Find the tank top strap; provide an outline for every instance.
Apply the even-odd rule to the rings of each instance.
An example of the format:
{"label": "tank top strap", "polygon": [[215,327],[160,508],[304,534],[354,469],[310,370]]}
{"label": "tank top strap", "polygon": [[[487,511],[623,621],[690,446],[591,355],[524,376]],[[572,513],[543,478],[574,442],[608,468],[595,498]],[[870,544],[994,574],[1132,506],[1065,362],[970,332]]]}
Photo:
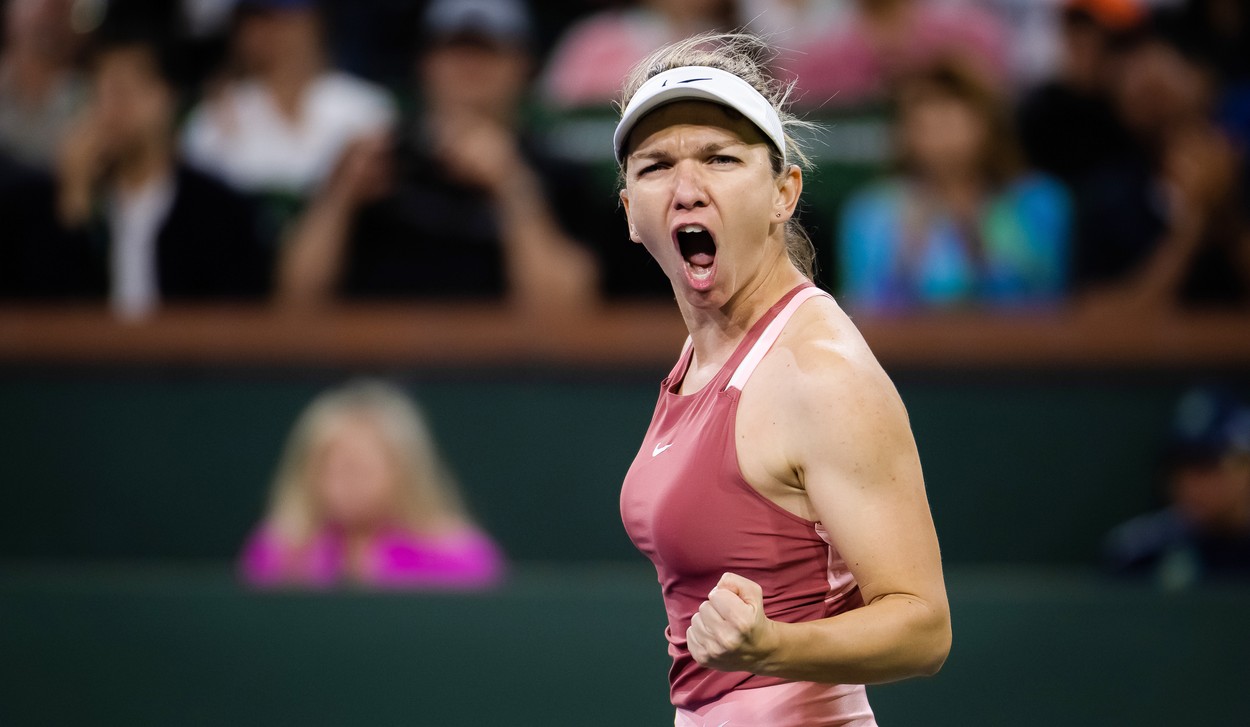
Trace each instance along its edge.
{"label": "tank top strap", "polygon": [[820,296],[832,297],[827,293],[812,284],[799,290],[766,326],[737,367],[724,389],[734,388],[741,391],[749,378],[776,341],[790,319],[798,308],[809,299]]}
{"label": "tank top strap", "polygon": [[674,382],[683,378],[688,367],[693,345],[692,337],[688,336],[684,343],[679,356],[674,366],[665,381]]}

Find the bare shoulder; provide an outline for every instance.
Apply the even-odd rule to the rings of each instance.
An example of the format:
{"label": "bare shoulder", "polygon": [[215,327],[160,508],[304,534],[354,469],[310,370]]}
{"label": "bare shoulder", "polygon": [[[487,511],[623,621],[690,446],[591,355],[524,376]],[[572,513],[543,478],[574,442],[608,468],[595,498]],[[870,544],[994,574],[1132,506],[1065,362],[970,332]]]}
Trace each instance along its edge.
{"label": "bare shoulder", "polygon": [[[822,437],[822,446],[836,446],[825,436],[832,431],[838,431],[847,446],[858,446],[859,434],[869,435],[877,441],[910,438],[910,428],[902,402],[894,386],[848,315],[831,299],[820,297],[807,302],[798,309],[759,369],[775,402],[788,413],[784,427],[795,442],[811,442],[812,437]],[[828,427],[832,421],[840,424],[835,428]]]}
{"label": "bare shoulder", "polygon": [[839,390],[856,390],[885,386],[892,392],[893,386],[852,320],[831,298],[817,297],[799,307],[762,364],[768,366],[770,375],[785,373],[795,389],[808,395],[822,391],[832,394]]}

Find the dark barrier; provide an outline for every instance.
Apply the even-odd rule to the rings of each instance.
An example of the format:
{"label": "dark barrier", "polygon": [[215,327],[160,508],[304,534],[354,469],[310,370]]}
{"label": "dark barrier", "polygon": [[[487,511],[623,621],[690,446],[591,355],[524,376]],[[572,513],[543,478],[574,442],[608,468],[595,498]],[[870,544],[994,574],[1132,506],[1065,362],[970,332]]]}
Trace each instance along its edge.
{"label": "dark barrier", "polygon": [[[133,367],[106,373],[96,369],[6,370],[0,380],[0,558],[230,558],[262,510],[269,479],[288,428],[303,404],[342,375],[283,369],[261,372],[230,369],[211,371]],[[1195,375],[1179,371],[1132,377],[1051,371],[1044,374],[910,374],[896,372],[919,444],[946,562],[1090,562],[1107,527],[1154,504],[1154,453],[1176,397]],[[654,406],[661,371],[571,373],[481,369],[469,372],[411,372],[402,379],[423,404],[475,511],[514,558],[571,561],[638,559],[619,522],[617,491]]]}
{"label": "dark barrier", "polygon": [[[334,594],[255,594],[241,591],[221,568],[0,568],[0,723],[10,727],[42,725],[251,725],[455,727],[466,726],[603,727],[671,724],[658,585],[646,567],[573,566],[526,567],[498,593],[478,595]],[[1250,712],[1250,631],[1244,624],[1250,589],[1228,587],[1170,595],[1064,571],[1030,570],[1007,572],[956,570],[949,575],[956,643],[944,670],[936,678],[868,689],[882,725],[1053,727],[1183,725],[1243,727]]]}

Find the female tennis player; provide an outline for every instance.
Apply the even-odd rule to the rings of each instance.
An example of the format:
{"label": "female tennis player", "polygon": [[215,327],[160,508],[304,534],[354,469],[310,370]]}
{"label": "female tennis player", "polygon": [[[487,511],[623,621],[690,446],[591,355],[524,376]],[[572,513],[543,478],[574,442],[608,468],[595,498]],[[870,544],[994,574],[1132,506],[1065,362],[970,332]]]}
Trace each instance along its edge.
{"label": "female tennis player", "polygon": [[894,388],[846,314],[811,282],[812,247],[794,218],[802,186],[801,155],[789,132],[799,123],[784,110],[789,89],[766,74],[769,46],[751,35],[702,35],[663,49],[639,65],[627,83],[614,142],[624,181],[620,195],[633,241],[643,244],[668,276],[691,337],[663,386],[651,425],[624,482],[620,505],[627,532],[657,569],[668,618],[671,695],[678,727],[876,725],[862,685],[936,673],[949,653],[951,630],[938,546],[907,415]]}

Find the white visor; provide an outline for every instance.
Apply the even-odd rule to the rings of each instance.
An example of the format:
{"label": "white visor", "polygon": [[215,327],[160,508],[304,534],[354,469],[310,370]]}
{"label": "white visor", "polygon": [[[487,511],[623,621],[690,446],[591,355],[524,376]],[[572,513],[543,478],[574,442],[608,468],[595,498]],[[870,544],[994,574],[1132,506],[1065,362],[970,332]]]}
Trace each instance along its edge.
{"label": "white visor", "polygon": [[687,66],[668,70],[648,79],[633,96],[624,110],[613,137],[614,149],[618,163],[624,164],[624,146],[632,129],[646,114],[664,104],[682,100],[701,100],[714,102],[735,109],[758,127],[779,151],[784,168],[786,162],[785,139],[782,123],[775,109],[754,87],[734,74],[716,68],[700,66]]}

